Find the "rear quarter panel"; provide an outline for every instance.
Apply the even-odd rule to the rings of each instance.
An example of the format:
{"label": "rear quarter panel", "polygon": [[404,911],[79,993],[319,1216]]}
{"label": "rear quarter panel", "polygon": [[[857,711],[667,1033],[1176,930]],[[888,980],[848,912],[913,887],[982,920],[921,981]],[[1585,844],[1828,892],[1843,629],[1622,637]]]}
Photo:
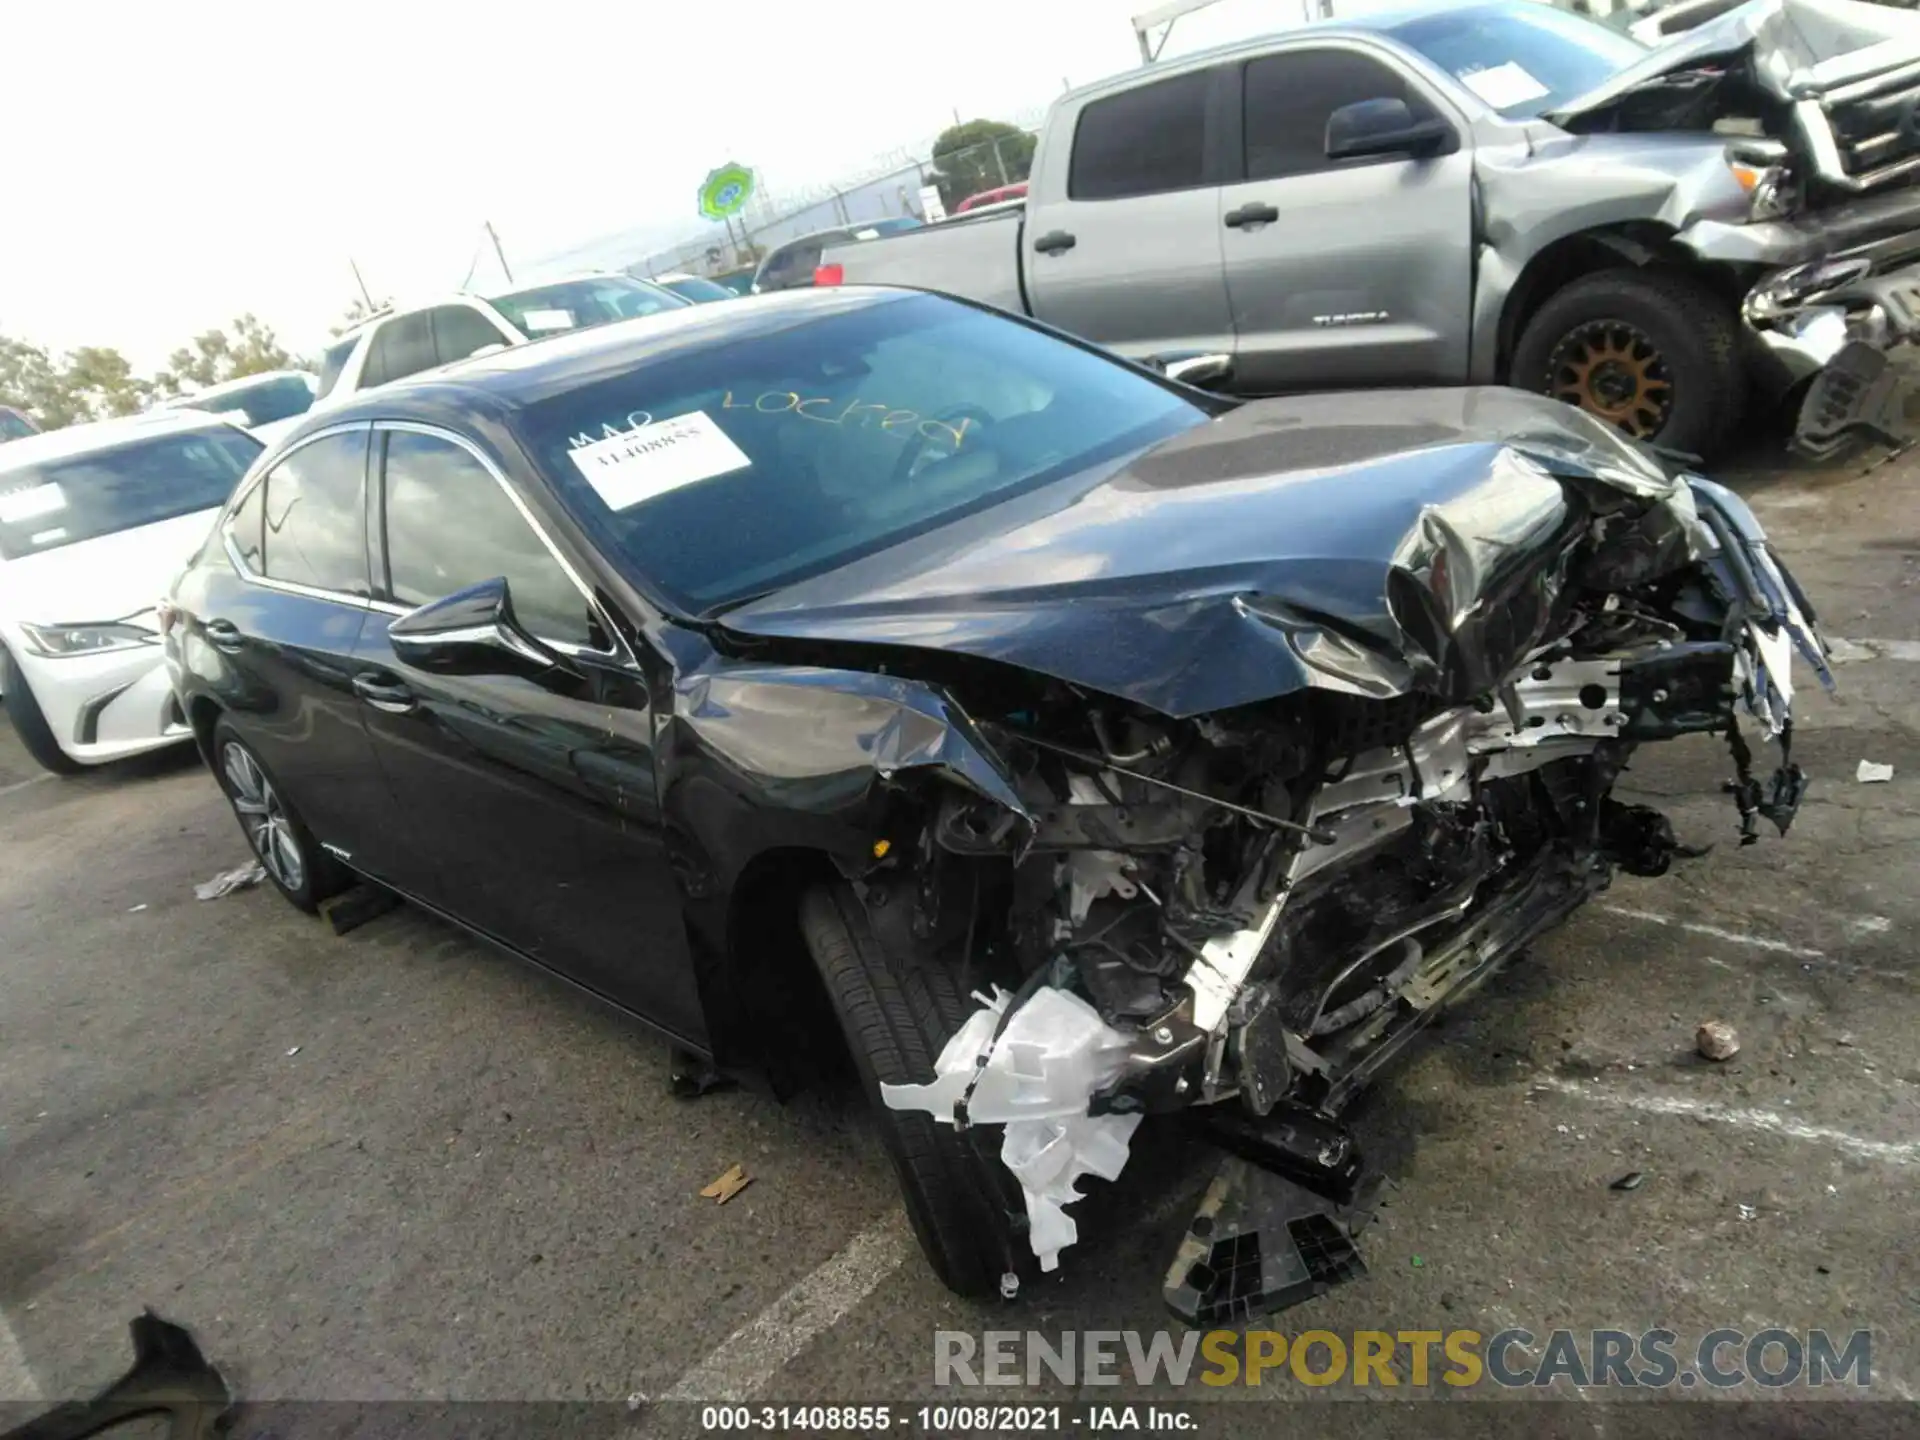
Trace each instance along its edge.
{"label": "rear quarter panel", "polygon": [[1024,216],[1016,210],[957,219],[893,235],[830,247],[822,253],[822,264],[840,263],[846,284],[889,284],[936,290],[985,303],[1018,314],[1027,313],[1021,279],[1019,246]]}

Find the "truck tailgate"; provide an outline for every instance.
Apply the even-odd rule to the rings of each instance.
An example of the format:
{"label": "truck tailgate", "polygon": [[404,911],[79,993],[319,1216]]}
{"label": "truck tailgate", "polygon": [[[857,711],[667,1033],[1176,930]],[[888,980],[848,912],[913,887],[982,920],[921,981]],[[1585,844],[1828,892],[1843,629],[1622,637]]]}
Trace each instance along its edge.
{"label": "truck tailgate", "polygon": [[1024,217],[1020,211],[1007,211],[974,218],[962,218],[895,234],[830,247],[822,252],[821,263],[842,265],[844,284],[891,284],[935,290],[982,302],[1018,314],[1026,314],[1019,253]]}

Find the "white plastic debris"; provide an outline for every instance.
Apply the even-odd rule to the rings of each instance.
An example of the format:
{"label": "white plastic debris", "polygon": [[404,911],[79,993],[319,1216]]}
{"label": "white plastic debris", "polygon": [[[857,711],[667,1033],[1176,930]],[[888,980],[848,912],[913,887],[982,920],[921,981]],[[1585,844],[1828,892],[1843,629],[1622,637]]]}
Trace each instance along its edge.
{"label": "white plastic debris", "polygon": [[222,873],[195,887],[196,898],[204,901],[220,898],[228,894],[257,885],[267,876],[264,867],[257,860]]}
{"label": "white plastic debris", "polygon": [[969,1123],[1005,1124],[1001,1160],[1022,1185],[1028,1211],[1030,1244],[1045,1272],[1057,1268],[1059,1251],[1077,1240],[1077,1227],[1063,1208],[1078,1199],[1077,1179],[1090,1173],[1113,1181],[1123,1169],[1140,1115],[1087,1115],[1090,1098],[1116,1081],[1125,1069],[1131,1041],[1105,1022],[1085,999],[1053,987],[1041,987],[1014,1009],[999,1037],[994,1038],[1013,996],[997,987],[945,1046],[935,1064],[936,1078],[926,1085],[881,1085],[882,1100],[893,1109],[924,1111],[942,1123],[955,1124],[957,1106],[964,1098]]}
{"label": "white plastic debris", "polygon": [[1882,764],[1862,759],[1857,766],[1856,779],[1858,783],[1868,783],[1889,782],[1893,778],[1894,768],[1891,764]]}

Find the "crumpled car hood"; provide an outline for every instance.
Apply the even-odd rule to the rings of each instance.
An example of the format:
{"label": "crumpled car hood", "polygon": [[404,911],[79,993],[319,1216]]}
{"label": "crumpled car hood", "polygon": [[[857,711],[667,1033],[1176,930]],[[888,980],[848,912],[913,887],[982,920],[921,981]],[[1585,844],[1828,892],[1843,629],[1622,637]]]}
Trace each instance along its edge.
{"label": "crumpled car hood", "polygon": [[1607,427],[1562,403],[1502,388],[1328,394],[1249,403],[1103,471],[1060,482],[729,612],[721,624],[739,635],[956,652],[1022,667],[1177,716],[1202,714],[1314,687],[1382,697],[1418,690],[1455,698],[1483,693],[1539,640],[1594,510],[1675,499],[1672,531],[1691,513],[1688,491]]}
{"label": "crumpled car hood", "polygon": [[1665,42],[1593,90],[1542,117],[1563,126],[1581,116],[1600,109],[1651,80],[1751,53],[1753,74],[1758,83],[1780,100],[1794,100],[1907,57],[1920,57],[1920,14],[1862,0],[1756,0]]}

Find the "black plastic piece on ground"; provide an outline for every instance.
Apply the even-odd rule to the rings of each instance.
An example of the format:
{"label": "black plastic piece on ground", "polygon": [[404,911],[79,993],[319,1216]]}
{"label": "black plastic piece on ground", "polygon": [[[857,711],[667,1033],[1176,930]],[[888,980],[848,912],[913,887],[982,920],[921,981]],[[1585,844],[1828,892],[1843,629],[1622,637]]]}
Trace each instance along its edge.
{"label": "black plastic piece on ground", "polygon": [[364,881],[330,903],[324,912],[336,936],[343,936],[398,907],[402,902],[397,894],[380,886]]}
{"label": "black plastic piece on ground", "polygon": [[1236,1107],[1221,1105],[1200,1108],[1189,1112],[1207,1138],[1250,1163],[1340,1206],[1352,1203],[1358,1191],[1362,1172],[1361,1152],[1350,1131],[1327,1116],[1296,1106],[1282,1105],[1259,1119]]}
{"label": "black plastic piece on ground", "polygon": [[1346,1222],[1323,1201],[1289,1181],[1236,1159],[1225,1163],[1189,1225],[1166,1278],[1163,1295],[1170,1310],[1185,1323],[1198,1327],[1238,1324],[1295,1305],[1367,1273]]}
{"label": "black plastic piece on ground", "polygon": [[1888,355],[1863,341],[1850,341],[1812,381],[1801,409],[1792,448],[1815,460],[1829,459],[1845,450],[1858,438],[1870,438],[1895,449],[1908,442],[1900,368],[1891,364]]}
{"label": "black plastic piece on ground", "polygon": [[220,1431],[231,1418],[232,1396],[220,1373],[206,1361],[189,1332],[147,1310],[129,1322],[135,1357],[132,1368],[92,1400],[64,1403],[0,1436],[0,1440],[79,1440],[120,1425],[137,1416],[166,1415],[169,1440],[204,1440]]}
{"label": "black plastic piece on ground", "polygon": [[736,1083],[710,1062],[688,1051],[676,1048],[672,1052],[670,1062],[670,1084],[673,1095],[682,1099],[694,1099],[716,1090],[729,1088]]}

